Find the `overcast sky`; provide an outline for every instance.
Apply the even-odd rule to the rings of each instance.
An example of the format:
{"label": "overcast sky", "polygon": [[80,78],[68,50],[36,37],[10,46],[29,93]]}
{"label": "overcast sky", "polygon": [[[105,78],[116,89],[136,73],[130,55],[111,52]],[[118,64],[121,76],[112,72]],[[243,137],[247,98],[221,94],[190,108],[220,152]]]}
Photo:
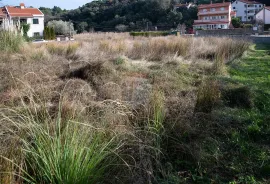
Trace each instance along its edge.
{"label": "overcast sky", "polygon": [[41,7],[41,6],[45,7],[49,7],[58,6],[62,8],[63,9],[73,9],[78,8],[78,7],[83,5],[91,1],[92,0],[4,0],[0,1],[0,6],[6,5],[10,5],[17,6],[21,3],[25,3],[26,6]]}

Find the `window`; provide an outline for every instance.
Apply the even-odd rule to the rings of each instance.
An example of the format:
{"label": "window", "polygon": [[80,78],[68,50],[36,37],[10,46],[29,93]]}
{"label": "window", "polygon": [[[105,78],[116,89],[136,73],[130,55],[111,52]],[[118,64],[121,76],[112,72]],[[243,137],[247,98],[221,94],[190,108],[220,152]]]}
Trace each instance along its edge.
{"label": "window", "polygon": [[221,19],[225,19],[225,16],[221,16]]}
{"label": "window", "polygon": [[226,9],[223,7],[221,7],[220,10],[223,11]]}
{"label": "window", "polygon": [[34,32],[34,37],[39,37],[40,35],[40,33],[38,32]]}
{"label": "window", "polygon": [[232,8],[235,9],[235,7]]}
{"label": "window", "polygon": [[207,12],[207,9],[203,9],[203,12]]}
{"label": "window", "polygon": [[211,8],[211,11],[215,11],[215,8]]}
{"label": "window", "polygon": [[39,19],[33,19],[33,24],[39,24]]}

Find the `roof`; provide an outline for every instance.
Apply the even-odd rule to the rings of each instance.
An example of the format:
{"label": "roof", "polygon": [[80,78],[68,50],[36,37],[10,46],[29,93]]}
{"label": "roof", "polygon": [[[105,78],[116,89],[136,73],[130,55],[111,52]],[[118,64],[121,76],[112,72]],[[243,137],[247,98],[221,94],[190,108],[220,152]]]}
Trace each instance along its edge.
{"label": "roof", "polygon": [[39,9],[35,8],[25,8],[10,6],[6,6],[6,8],[8,12],[9,15],[13,17],[33,17],[34,15],[38,15],[43,16],[43,14]]}
{"label": "roof", "polygon": [[238,0],[238,1],[248,4],[262,4],[262,3],[251,0]]}
{"label": "roof", "polygon": [[270,6],[265,6],[265,10],[266,9],[270,11]]}
{"label": "roof", "polygon": [[1,8],[0,6],[0,17],[5,17],[6,15],[6,13],[5,8]]}
{"label": "roof", "polygon": [[223,3],[219,3],[207,4],[203,4],[198,6],[199,9],[203,8],[207,8],[220,7],[227,7],[225,6],[229,7],[231,3],[229,2],[225,2]]}

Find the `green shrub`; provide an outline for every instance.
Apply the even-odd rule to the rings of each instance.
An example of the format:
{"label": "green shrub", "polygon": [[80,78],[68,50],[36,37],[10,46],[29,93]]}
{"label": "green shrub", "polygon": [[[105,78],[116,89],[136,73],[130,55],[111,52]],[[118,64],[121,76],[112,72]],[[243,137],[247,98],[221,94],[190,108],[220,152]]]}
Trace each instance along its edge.
{"label": "green shrub", "polygon": [[16,165],[21,172],[16,174],[28,183],[50,183],[81,184],[102,182],[105,176],[105,172],[109,166],[116,165],[118,158],[117,153],[121,147],[119,143],[117,143],[115,134],[110,134],[104,130],[99,130],[79,122],[74,118],[67,119],[66,117],[61,117],[64,109],[60,110],[57,117],[52,117],[46,109],[46,107],[41,107],[41,109],[29,109],[26,107],[23,109],[1,110],[1,117],[18,128],[21,132],[17,134],[22,144],[22,152],[25,164],[20,166],[9,159],[12,164]]}
{"label": "green shrub", "polygon": [[4,31],[0,31],[0,50],[3,51],[9,51],[14,52],[19,51],[20,48],[23,43],[23,39],[21,35],[20,34],[16,34],[13,32]]}
{"label": "green shrub", "polygon": [[157,32],[130,32],[130,35],[135,37],[136,36],[143,36],[147,37],[151,36],[152,37],[161,36],[176,35],[176,33],[174,33],[167,31],[161,31]]}
{"label": "green shrub", "polygon": [[243,24],[243,26],[242,24],[243,28],[252,28],[254,26],[251,24]]}
{"label": "green shrub", "polygon": [[234,27],[235,28],[240,28],[241,26],[241,22],[240,18],[235,18],[237,17],[233,18],[232,19],[232,24]]}

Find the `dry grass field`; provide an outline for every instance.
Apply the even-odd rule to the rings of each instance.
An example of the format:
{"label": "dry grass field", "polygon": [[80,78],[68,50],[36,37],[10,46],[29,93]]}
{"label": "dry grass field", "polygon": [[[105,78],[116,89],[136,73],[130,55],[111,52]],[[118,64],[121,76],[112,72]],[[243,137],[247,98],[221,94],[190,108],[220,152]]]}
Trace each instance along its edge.
{"label": "dry grass field", "polygon": [[[188,38],[172,36],[164,37],[132,37],[127,34],[113,33],[93,33],[77,35],[74,42],[60,43],[55,42],[38,44],[18,42],[19,48],[13,49],[13,44],[1,50],[0,65],[0,183],[76,184],[97,183],[132,183],[136,184],[153,183],[242,183],[253,181],[265,181],[254,171],[248,171],[239,167],[223,163],[230,160],[226,142],[234,129],[230,126],[230,132],[226,127],[230,117],[221,120],[217,109],[223,107],[222,93],[226,84],[220,78],[230,75],[226,65],[240,58],[249,49],[249,42],[224,38]],[[243,94],[249,93],[243,90]]]}

